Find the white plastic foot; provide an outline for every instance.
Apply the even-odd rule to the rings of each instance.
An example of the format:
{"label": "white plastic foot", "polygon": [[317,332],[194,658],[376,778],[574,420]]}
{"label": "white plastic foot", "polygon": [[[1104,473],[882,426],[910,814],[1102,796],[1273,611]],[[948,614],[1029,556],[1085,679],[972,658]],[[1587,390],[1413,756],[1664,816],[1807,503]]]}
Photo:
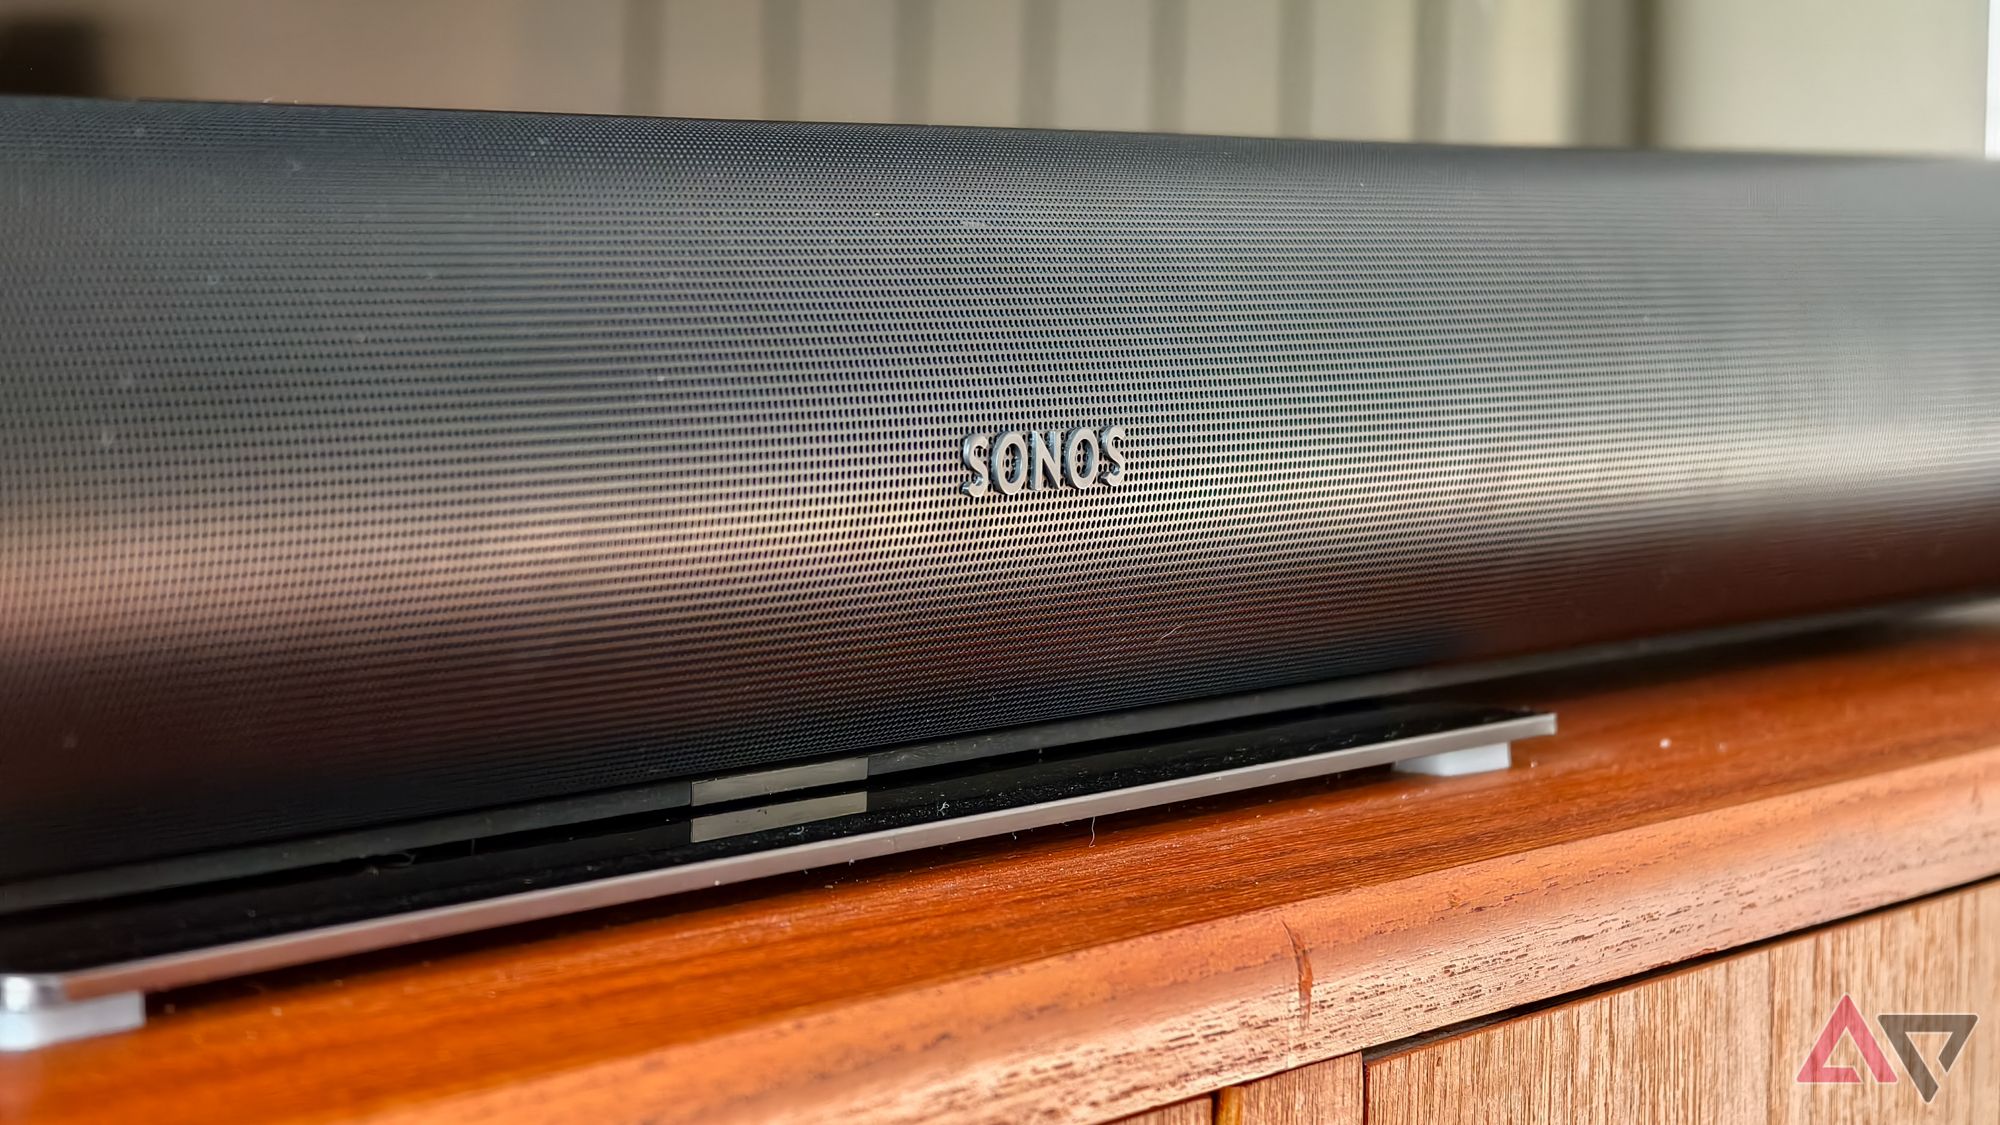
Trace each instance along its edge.
{"label": "white plastic foot", "polygon": [[143,1025],[146,1017],[144,994],[137,992],[119,993],[77,1001],[67,1001],[34,978],[13,977],[0,979],[0,1051],[28,1051],[67,1041],[134,1029]]}
{"label": "white plastic foot", "polygon": [[1511,765],[1511,743],[1502,742],[1410,758],[1397,762],[1393,768],[1399,772],[1441,777],[1453,777],[1509,769]]}

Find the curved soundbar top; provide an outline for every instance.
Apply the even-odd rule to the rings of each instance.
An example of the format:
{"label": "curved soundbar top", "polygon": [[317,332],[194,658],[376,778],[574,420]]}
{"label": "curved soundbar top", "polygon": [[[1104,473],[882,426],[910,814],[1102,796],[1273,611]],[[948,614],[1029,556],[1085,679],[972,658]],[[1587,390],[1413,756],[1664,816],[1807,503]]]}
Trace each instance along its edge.
{"label": "curved soundbar top", "polygon": [[1222,138],[261,106],[5,99],[0,120],[0,878],[14,879],[1323,681],[1992,588],[2000,540],[2000,169],[1967,162],[1445,148]]}

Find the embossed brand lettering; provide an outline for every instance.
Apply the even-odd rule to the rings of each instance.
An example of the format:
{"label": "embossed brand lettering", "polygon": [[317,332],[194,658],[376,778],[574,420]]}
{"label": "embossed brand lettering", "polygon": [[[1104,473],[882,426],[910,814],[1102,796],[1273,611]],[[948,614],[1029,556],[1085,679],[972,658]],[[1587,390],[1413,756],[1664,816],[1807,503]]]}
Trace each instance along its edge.
{"label": "embossed brand lettering", "polygon": [[995,492],[1008,495],[1066,487],[1082,490],[1101,485],[1115,487],[1124,482],[1127,462],[1121,443],[1127,432],[1123,424],[1100,427],[1083,427],[1070,430],[1011,430],[967,435],[961,445],[963,465],[971,475],[959,488],[969,496],[982,497]]}

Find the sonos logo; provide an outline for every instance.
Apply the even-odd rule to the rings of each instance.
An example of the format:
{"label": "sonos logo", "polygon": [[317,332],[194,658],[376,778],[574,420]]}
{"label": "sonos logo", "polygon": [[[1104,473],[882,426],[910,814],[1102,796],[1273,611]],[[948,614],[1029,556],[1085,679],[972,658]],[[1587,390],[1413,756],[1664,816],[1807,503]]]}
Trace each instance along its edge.
{"label": "sonos logo", "polygon": [[1085,427],[1072,430],[1026,431],[968,435],[962,442],[962,460],[973,476],[959,487],[968,496],[981,497],[995,491],[1005,495],[1066,486],[1081,490],[1100,484],[1115,487],[1124,480],[1126,460],[1120,444],[1127,430],[1122,424],[1098,428]]}

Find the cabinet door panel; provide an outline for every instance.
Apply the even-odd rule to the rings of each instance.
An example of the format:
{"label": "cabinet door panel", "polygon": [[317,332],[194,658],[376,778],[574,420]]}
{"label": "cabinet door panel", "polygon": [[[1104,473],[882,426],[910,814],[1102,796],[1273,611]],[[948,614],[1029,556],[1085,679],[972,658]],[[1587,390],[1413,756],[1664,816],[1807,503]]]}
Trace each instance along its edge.
{"label": "cabinet door panel", "polygon": [[1299,1068],[1239,1086],[1225,1088],[1217,1094],[1215,1125],[1364,1125],[1364,1108],[1362,1056],[1356,1053]]}
{"label": "cabinet door panel", "polygon": [[[2000,886],[1985,884],[1981,890],[1952,894],[1827,929],[1771,947],[1773,1053],[1769,1089],[1772,1125],[1879,1125],[1920,1121],[1928,1125],[1992,1125],[2000,1120]],[[1975,1014],[1980,1018],[1952,1068],[1938,1079],[1934,1099],[1928,1107],[1876,1017],[1883,1013]],[[1796,1081],[1800,1067],[1843,995],[1851,996],[1899,1080],[1893,1084],[1873,1083],[1853,1042],[1843,1041],[1828,1062],[1855,1068],[1864,1081],[1857,1084],[1802,1084]],[[1918,1034],[1910,1036],[1925,1068],[1935,1076],[1943,1036]]]}
{"label": "cabinet door panel", "polygon": [[[1373,1125],[1483,1125],[1558,1121],[1580,1125],[1849,1122],[1989,1125],[2000,1118],[2000,1027],[2000,961],[2000,884],[1987,883],[1428,1043],[1382,1054],[1366,1065],[1367,1120]],[[1876,1017],[1884,1013],[1972,1013],[1984,1018],[1927,1105]],[[1894,1071],[1894,1081],[1874,1081],[1852,1037],[1841,1040],[1828,1062],[1856,1068],[1860,1083],[1800,1084],[1800,1069],[1843,994],[1851,996]],[[1934,1073],[1942,1036],[1911,1037]]]}
{"label": "cabinet door panel", "polygon": [[1491,1125],[1507,1122],[1566,1122],[1575,1125],[1654,1123],[1669,1125],[1761,1121],[1764,1115],[1767,967],[1760,953],[1655,979],[1376,1060],[1367,1068],[1370,1125]]}

